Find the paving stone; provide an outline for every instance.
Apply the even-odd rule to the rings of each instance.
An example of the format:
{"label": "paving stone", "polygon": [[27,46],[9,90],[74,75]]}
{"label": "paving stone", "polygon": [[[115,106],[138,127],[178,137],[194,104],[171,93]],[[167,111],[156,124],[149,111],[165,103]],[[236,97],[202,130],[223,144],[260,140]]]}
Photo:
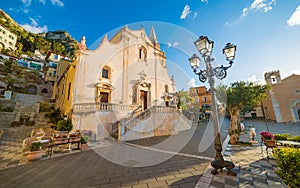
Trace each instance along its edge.
{"label": "paving stone", "polygon": [[240,185],[239,184],[239,182],[238,181],[234,181],[226,178],[225,181],[225,185],[236,186]]}
{"label": "paving stone", "polygon": [[157,182],[158,181],[162,181],[167,180],[175,179],[177,178],[173,175],[167,175],[169,176],[156,177]]}
{"label": "paving stone", "polygon": [[161,181],[157,182],[152,182],[148,183],[148,187],[151,188],[155,188],[165,186],[167,186],[167,182],[165,181]]}
{"label": "paving stone", "polygon": [[184,180],[180,179],[172,179],[170,180],[166,180],[167,184],[170,185],[175,185],[184,184],[185,183]]}
{"label": "paving stone", "polygon": [[268,184],[271,188],[284,188],[287,187],[280,182],[276,181],[267,180]]}
{"label": "paving stone", "polygon": [[224,183],[222,183],[215,181],[213,181],[209,184],[212,186],[218,187],[219,188],[223,188],[224,187]]}
{"label": "paving stone", "polygon": [[139,184],[135,185],[132,185],[132,188],[148,188],[148,185],[146,184]]}

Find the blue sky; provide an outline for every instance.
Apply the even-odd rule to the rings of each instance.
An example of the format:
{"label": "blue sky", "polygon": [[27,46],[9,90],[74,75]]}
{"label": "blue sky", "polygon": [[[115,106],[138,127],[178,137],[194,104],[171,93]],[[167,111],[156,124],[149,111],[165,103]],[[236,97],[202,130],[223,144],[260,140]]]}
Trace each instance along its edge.
{"label": "blue sky", "polygon": [[6,12],[21,25],[26,29],[35,33],[56,30],[66,30],[78,41],[85,34],[88,47],[93,48],[93,44],[106,33],[110,33],[114,30],[128,24],[130,28],[137,28],[142,25],[149,34],[151,25],[155,27],[158,39],[166,53],[170,69],[169,73],[174,74],[177,84],[177,89],[186,88],[195,85],[201,85],[189,66],[188,59],[193,53],[198,53],[192,42],[201,35],[206,35],[215,42],[214,55],[217,64],[227,64],[221,50],[227,42],[237,44],[237,50],[235,62],[232,68],[228,70],[228,75],[224,82],[229,83],[240,80],[248,80],[253,81],[262,80],[265,72],[276,70],[280,70],[282,77],[287,77],[293,73],[300,74],[300,0],[175,0],[129,1],[123,0],[95,1],[87,0],[83,1],[75,0],[1,0],[0,8]]}

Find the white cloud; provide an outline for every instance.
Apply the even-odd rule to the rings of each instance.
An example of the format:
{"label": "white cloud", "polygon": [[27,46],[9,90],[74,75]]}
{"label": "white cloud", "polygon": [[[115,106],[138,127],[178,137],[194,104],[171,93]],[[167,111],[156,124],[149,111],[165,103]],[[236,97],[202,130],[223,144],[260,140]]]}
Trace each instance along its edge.
{"label": "white cloud", "polygon": [[31,20],[31,25],[34,26],[38,26],[38,25],[37,21],[32,18],[28,18]]}
{"label": "white cloud", "polygon": [[170,43],[172,42],[168,42],[168,48],[175,47],[179,46],[179,42],[175,41],[177,42]]}
{"label": "white cloud", "polygon": [[295,75],[300,75],[300,70],[295,70],[289,73],[285,72],[281,73],[281,79],[284,79],[294,74]]}
{"label": "white cloud", "polygon": [[28,31],[36,34],[39,33],[47,32],[48,30],[47,26],[45,25],[42,27],[38,26],[38,25],[37,21],[32,18],[28,18],[32,21],[31,22],[30,24],[26,23],[27,24],[21,24],[21,25],[24,29]]}
{"label": "white cloud", "polygon": [[[52,5],[56,5],[62,7],[64,6],[64,3],[60,0],[51,0]],[[32,1],[33,0],[21,0],[22,3],[27,7],[29,7],[31,5]],[[47,0],[38,0],[38,2],[43,3],[41,4],[45,5]]]}
{"label": "white cloud", "polygon": [[276,0],[254,0],[250,6],[250,7],[243,8],[242,12],[242,16],[246,16],[251,12],[261,10],[263,10],[265,13],[271,10],[274,5],[276,5]]}
{"label": "white cloud", "polygon": [[46,4],[46,0],[40,0],[38,1],[45,5]]}
{"label": "white cloud", "polygon": [[22,3],[26,6],[30,6],[32,1],[33,0],[21,0]]}
{"label": "white cloud", "polygon": [[300,4],[293,13],[287,22],[287,23],[289,26],[293,26],[300,25]]}
{"label": "white cloud", "polygon": [[195,11],[193,18],[194,19],[197,17],[198,13],[196,12]]}
{"label": "white cloud", "polygon": [[180,17],[180,19],[184,19],[191,13],[190,6],[189,5],[185,5],[185,6]]}
{"label": "white cloud", "polygon": [[54,5],[59,5],[57,6],[63,7],[64,5],[64,3],[60,0],[51,0],[51,3]]}
{"label": "white cloud", "polygon": [[24,10],[23,8],[24,13],[26,13],[26,15],[29,11],[29,10],[25,8]]}
{"label": "white cloud", "polygon": [[196,82],[195,78],[191,78],[188,82],[187,85],[190,87],[196,87],[196,83],[194,82]]}
{"label": "white cloud", "polygon": [[266,84],[265,80],[261,79],[257,79],[256,75],[254,75],[249,77],[245,80],[248,82],[249,82],[260,85]]}
{"label": "white cloud", "polygon": [[201,0],[202,3],[206,3],[207,5],[208,1],[209,0]]}

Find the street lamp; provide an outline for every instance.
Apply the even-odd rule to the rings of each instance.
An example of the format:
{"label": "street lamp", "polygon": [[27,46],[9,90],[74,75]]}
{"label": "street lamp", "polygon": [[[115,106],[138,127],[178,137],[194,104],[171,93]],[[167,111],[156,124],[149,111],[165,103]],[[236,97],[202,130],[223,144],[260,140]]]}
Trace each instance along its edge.
{"label": "street lamp", "polygon": [[230,44],[232,43],[227,43],[223,50],[223,54],[225,54],[226,60],[229,61],[229,66],[223,66],[212,68],[211,63],[215,59],[211,57],[214,44],[214,42],[209,40],[206,36],[200,36],[194,43],[199,52],[203,58],[206,65],[206,69],[197,71],[200,65],[201,59],[194,53],[191,58],[189,58],[190,65],[196,75],[198,75],[200,81],[205,82],[208,78],[212,97],[212,112],[213,118],[215,139],[214,142],[216,153],[215,159],[210,163],[214,168],[211,173],[214,174],[218,174],[217,170],[226,167],[230,175],[237,175],[230,169],[234,168],[234,164],[229,161],[225,161],[221,152],[222,150],[222,144],[220,131],[219,126],[218,116],[216,103],[214,83],[215,83],[214,76],[222,80],[227,76],[227,71],[232,65],[235,57],[236,45]]}

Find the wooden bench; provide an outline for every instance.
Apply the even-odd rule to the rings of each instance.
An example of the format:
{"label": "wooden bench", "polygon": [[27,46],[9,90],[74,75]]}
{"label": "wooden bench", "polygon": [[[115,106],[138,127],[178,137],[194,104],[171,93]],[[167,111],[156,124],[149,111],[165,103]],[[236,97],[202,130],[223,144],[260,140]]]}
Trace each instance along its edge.
{"label": "wooden bench", "polygon": [[56,131],[54,134],[53,138],[52,136],[52,141],[50,145],[49,146],[49,153],[50,159],[53,152],[53,148],[57,147],[61,145],[68,145],[68,149],[64,149],[71,151],[72,149],[71,145],[77,143],[77,149],[80,149],[80,145],[81,135],[79,131],[73,132],[68,133],[67,131]]}

